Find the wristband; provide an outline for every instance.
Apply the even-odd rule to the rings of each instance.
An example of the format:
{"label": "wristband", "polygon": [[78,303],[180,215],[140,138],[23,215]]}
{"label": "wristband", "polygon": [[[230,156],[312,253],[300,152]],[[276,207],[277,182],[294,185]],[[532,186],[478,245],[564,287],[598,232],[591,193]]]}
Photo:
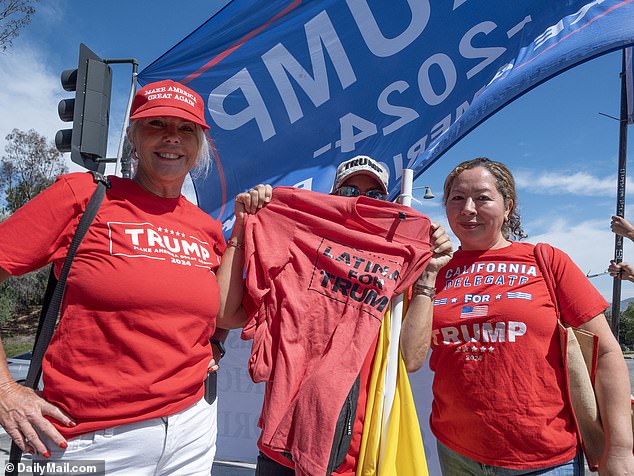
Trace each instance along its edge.
{"label": "wristband", "polygon": [[227,243],[227,247],[235,247],[236,249],[240,249],[244,248],[244,243],[239,242],[235,239],[229,239]]}
{"label": "wristband", "polygon": [[211,344],[215,344],[218,348],[220,352],[220,358],[222,359],[224,356],[226,352],[225,346],[224,346],[223,342],[217,339],[213,338],[211,338],[210,341]]}
{"label": "wristband", "polygon": [[435,288],[430,286],[424,285],[417,282],[413,287],[413,295],[423,295],[428,297],[433,300],[435,296]]}

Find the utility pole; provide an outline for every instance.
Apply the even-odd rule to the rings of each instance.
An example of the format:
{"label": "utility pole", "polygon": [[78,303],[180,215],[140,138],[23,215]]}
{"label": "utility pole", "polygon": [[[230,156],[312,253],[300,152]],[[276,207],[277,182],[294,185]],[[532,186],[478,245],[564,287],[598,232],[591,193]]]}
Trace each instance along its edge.
{"label": "utility pole", "polygon": [[[617,193],[616,216],[625,217],[625,199],[626,177],[627,145],[628,111],[628,103],[627,99],[628,89],[628,80],[632,80],[626,72],[627,67],[626,54],[626,49],[622,49],[621,91],[619,127],[618,181],[617,186]],[[611,325],[612,331],[618,342],[619,334],[620,308],[621,290],[621,278],[615,277],[613,281],[612,308]],[[615,236],[615,244],[614,261],[618,263],[623,262],[623,237],[617,234]]]}

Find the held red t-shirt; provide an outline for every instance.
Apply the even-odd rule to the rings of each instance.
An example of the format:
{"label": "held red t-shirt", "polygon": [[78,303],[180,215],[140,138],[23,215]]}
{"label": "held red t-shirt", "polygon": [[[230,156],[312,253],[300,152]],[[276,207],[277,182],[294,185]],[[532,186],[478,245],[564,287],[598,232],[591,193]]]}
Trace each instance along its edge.
{"label": "held red t-shirt", "polygon": [[[564,463],[572,459],[577,451],[577,441],[570,409],[566,403],[563,370],[555,310],[539,268],[535,261],[533,244],[515,242],[502,249],[482,251],[457,251],[451,261],[439,273],[435,300],[430,367],[434,372],[431,429],[440,442],[459,453],[484,464],[514,469],[535,469]],[[565,253],[555,248],[553,260],[553,271],[557,284],[557,294],[562,320],[570,325],[578,326],[603,312],[608,304]]]}
{"label": "held red t-shirt", "polygon": [[[334,476],[355,476],[358,462],[365,419],[366,409],[372,371],[378,338],[377,336],[366,357],[359,374],[360,384],[355,417],[352,430],[352,434],[349,449],[341,465],[336,470],[331,473]],[[292,461],[277,452],[270,450],[261,444],[261,436],[258,442],[258,447],[260,451],[273,460],[284,466],[291,468],[295,467]]]}
{"label": "held red t-shirt", "polygon": [[254,339],[249,367],[253,381],[267,381],[263,407],[259,423],[262,430],[260,445],[274,451],[291,453],[297,474],[325,474],[332,444],[337,417],[378,333],[386,308],[392,296],[403,291],[417,279],[431,257],[430,241],[431,227],[427,217],[407,207],[364,197],[352,198],[333,196],[287,187],[274,189],[272,201],[256,214],[247,217],[245,232],[248,292],[255,302],[257,310],[243,332],[245,337]]}
{"label": "held red t-shirt", "polygon": [[[209,339],[214,330],[219,297],[215,274],[225,247],[220,224],[182,197],[167,199],[152,195],[130,180],[110,176],[112,185],[78,250],[69,275],[61,311],[62,318],[43,361],[44,398],[63,409],[79,424],[73,428],[57,427],[66,438],[99,429],[176,413],[190,406],[200,399],[211,353]],[[59,272],[80,217],[96,186],[89,173],[76,173],[60,177],[56,183],[33,199],[0,225],[0,266],[13,275],[19,275],[53,262]]]}

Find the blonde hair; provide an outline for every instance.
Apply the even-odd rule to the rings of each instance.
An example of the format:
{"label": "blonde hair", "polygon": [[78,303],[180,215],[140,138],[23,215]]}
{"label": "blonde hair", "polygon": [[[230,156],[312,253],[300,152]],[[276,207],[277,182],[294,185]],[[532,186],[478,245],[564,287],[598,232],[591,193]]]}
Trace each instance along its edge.
{"label": "blonde hair", "polygon": [[496,188],[503,198],[505,206],[510,206],[508,218],[503,224],[501,231],[505,239],[516,240],[520,240],[528,236],[521,227],[521,219],[517,205],[518,203],[514,179],[512,174],[506,166],[499,162],[493,161],[485,157],[480,157],[474,159],[462,162],[449,173],[444,184],[444,190],[443,203],[446,206],[454,180],[464,171],[478,167],[482,167],[489,171],[495,179],[496,184]]}
{"label": "blonde hair", "polygon": [[[205,131],[198,124],[194,124],[199,147],[196,162],[190,172],[191,178],[196,178],[203,177],[207,175],[211,166],[211,161],[210,146]],[[134,138],[137,132],[138,126],[138,122],[144,119],[138,119],[130,122],[127,132],[127,136],[132,151],[130,155],[131,161],[132,176],[134,176],[138,167],[138,158],[136,152],[136,148],[134,144]]]}

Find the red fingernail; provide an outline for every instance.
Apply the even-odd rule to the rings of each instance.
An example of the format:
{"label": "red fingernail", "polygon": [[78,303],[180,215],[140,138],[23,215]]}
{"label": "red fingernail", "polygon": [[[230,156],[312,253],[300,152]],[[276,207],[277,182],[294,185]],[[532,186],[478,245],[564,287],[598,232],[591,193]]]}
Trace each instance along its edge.
{"label": "red fingernail", "polygon": [[59,444],[59,448],[66,449],[68,446],[67,442],[64,441]]}
{"label": "red fingernail", "polygon": [[42,453],[42,456],[48,459],[50,456],[50,455],[49,451],[44,451],[46,452]]}
{"label": "red fingernail", "polygon": [[73,426],[74,428],[77,424],[73,421],[69,421],[67,425],[67,426],[72,428]]}

